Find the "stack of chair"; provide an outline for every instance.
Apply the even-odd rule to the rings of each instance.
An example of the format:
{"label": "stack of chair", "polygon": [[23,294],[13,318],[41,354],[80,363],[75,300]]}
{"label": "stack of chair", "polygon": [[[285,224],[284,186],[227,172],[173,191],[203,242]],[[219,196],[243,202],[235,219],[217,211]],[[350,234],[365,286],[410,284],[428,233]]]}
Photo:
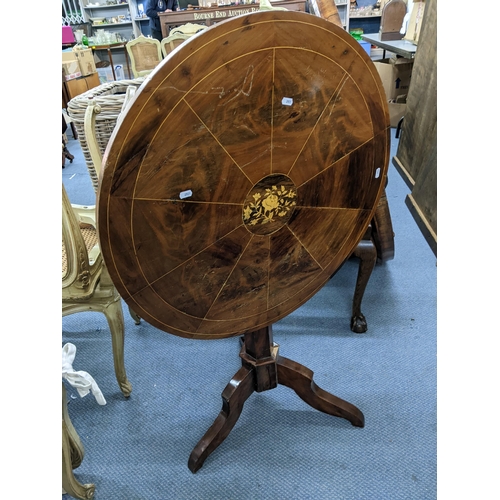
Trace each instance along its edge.
{"label": "stack of chair", "polygon": [[165,57],[188,39],[197,33],[207,28],[208,27],[200,24],[187,23],[183,25],[176,28],[172,29],[168,37],[162,39],[161,43],[161,50],[164,57]]}

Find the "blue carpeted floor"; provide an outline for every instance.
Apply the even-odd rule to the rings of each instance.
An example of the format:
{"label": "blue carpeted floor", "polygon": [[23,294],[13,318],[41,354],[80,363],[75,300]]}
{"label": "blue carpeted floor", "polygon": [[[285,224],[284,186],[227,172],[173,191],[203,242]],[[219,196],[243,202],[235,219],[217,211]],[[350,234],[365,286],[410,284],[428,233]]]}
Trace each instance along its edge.
{"label": "blue carpeted floor", "polygon": [[[396,258],[375,267],[361,305],[370,329],[362,336],[350,332],[349,323],[358,262],[349,260],[315,297],[273,327],[274,339],[280,346],[280,354],[312,369],[318,386],[356,405],[365,414],[365,428],[355,428],[348,422],[313,410],[285,386],[249,397],[232,432],[195,475],[187,467],[189,454],[221,410],[221,392],[240,366],[238,338],[208,341],[182,339],[156,329],[144,322],[136,326],[124,308],[126,333],[125,358],[128,377],[134,389],[127,401],[117,386],[112,365],[111,340],[104,315],[84,312],[63,318],[63,343],[72,342],[78,348],[73,368],[87,371],[95,378],[108,402],[100,407],[91,395],[81,399],[74,389],[68,388],[69,413],[85,447],[85,458],[74,474],[81,483],[96,483],[96,500],[307,500],[399,500],[436,499],[436,260],[404,203],[408,189],[391,163],[387,193],[395,235]],[[72,203],[95,204],[95,196],[79,146],[68,129],[69,149],[77,158],[62,171],[63,182]],[[393,129],[392,154],[398,149]]]}

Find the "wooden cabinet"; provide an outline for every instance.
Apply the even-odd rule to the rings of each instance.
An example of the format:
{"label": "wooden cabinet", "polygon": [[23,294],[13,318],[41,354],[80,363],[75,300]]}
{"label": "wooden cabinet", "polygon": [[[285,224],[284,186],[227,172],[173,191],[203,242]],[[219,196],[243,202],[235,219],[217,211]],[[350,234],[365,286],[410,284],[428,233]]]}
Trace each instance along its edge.
{"label": "wooden cabinet", "polygon": [[[243,14],[255,12],[259,12],[259,4],[241,4],[237,6],[224,6],[212,8],[206,8],[202,10],[190,10],[159,13],[160,22],[162,30],[163,37],[168,37],[171,28],[187,23],[193,23],[211,26],[218,22]],[[305,11],[306,0],[286,0],[277,2],[271,1],[272,5],[284,8],[291,11]]]}
{"label": "wooden cabinet", "polygon": [[98,73],[93,73],[93,74],[86,76],[67,81],[63,81],[63,108],[66,108],[64,101],[65,99],[65,92],[66,94],[66,102],[79,95],[91,89],[100,85]]}

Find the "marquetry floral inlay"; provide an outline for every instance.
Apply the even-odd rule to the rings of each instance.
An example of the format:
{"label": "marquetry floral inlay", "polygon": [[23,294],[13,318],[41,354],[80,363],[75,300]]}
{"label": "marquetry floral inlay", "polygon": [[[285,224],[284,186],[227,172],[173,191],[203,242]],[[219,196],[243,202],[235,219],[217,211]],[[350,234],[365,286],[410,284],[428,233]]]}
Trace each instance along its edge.
{"label": "marquetry floral inlay", "polygon": [[251,200],[244,206],[243,215],[244,222],[249,225],[265,224],[273,222],[277,219],[289,216],[290,212],[296,204],[296,192],[294,188],[288,189],[284,185],[278,186],[274,185],[270,188],[266,188],[264,192],[257,192],[252,195],[253,201]]}

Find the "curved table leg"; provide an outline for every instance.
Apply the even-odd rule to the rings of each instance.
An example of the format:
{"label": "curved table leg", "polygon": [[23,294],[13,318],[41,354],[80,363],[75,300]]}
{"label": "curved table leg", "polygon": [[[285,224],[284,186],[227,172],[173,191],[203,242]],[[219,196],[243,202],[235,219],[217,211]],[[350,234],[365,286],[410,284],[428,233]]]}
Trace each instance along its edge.
{"label": "curved table leg", "polygon": [[240,416],[243,406],[245,402],[254,390],[254,372],[242,366],[226,387],[222,393],[223,405],[222,410],[212,425],[198,443],[190,455],[188,462],[188,468],[194,473],[201,468],[207,457],[221,444],[231,431]]}
{"label": "curved table leg", "polygon": [[358,333],[365,333],[368,328],[366,319],[361,311],[361,304],[364,293],[377,259],[377,253],[375,245],[371,240],[363,240],[358,244],[353,253],[354,256],[360,259],[360,261],[353,302],[352,314],[350,327],[353,332]]}
{"label": "curved table leg", "polygon": [[245,334],[240,355],[243,365],[222,392],[223,406],[217,418],[193,450],[189,458],[188,467],[193,473],[200,469],[208,456],[221,444],[231,431],[240,416],[244,403],[253,392],[260,392],[274,388],[279,384],[284,385],[294,390],[299,397],[313,408],[328,414],[346,419],[355,426],[364,427],[364,415],[357,407],[319,388],[313,381],[313,372],[304,366],[278,355],[278,345],[273,342],[271,326]]}
{"label": "curved table leg", "polygon": [[[384,189],[375,212],[371,225],[372,233],[372,239],[377,251],[377,262],[383,262],[394,259],[395,251],[394,234],[388,201],[385,190]],[[388,180],[386,177],[386,187]]]}
{"label": "curved table leg", "polygon": [[83,500],[94,498],[95,484],[81,484],[75,477],[73,473],[73,469],[79,466],[83,458],[84,452],[83,446],[76,431],[73,426],[67,410],[66,390],[63,383],[62,390],[62,486],[65,492],[74,497]]}
{"label": "curved table leg", "polygon": [[359,427],[364,427],[364,415],[357,407],[325,391],[317,386],[313,380],[313,372],[306,367],[296,362],[278,355],[276,360],[278,369],[278,383],[294,390],[298,396],[310,406],[322,412],[335,416],[347,419],[353,425]]}

